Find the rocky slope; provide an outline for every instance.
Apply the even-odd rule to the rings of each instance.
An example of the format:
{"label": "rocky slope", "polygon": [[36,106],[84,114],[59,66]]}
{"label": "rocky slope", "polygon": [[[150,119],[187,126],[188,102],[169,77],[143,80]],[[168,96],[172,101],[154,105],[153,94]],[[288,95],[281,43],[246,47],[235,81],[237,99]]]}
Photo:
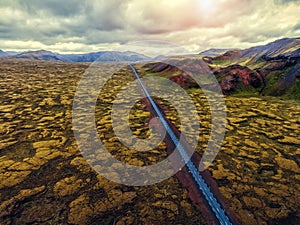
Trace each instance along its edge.
{"label": "rocky slope", "polygon": [[[247,67],[247,70],[253,70],[249,73],[255,74],[265,81],[259,86],[250,85],[251,86],[257,89],[256,92],[266,95],[280,96],[285,95],[295,98],[300,98],[300,82],[299,78],[300,70],[300,39],[298,38],[292,39],[286,38],[284,39],[278,40],[267,45],[255,47],[243,50],[239,50],[229,51],[222,55],[213,58],[206,57],[205,59],[213,68],[217,68],[217,70],[231,73],[230,70],[233,65],[238,65]],[[239,77],[240,82],[244,80]],[[249,84],[244,86],[249,88]],[[215,74],[218,76],[219,73]]]}
{"label": "rocky slope", "polygon": [[[300,38],[291,39],[285,38],[266,45],[251,48],[243,50],[231,50],[218,56],[187,56],[182,59],[178,58],[170,59],[173,64],[185,64],[185,68],[189,70],[197,70],[193,66],[199,64],[202,59],[206,62],[219,82],[224,94],[238,94],[284,96],[290,97],[296,99],[300,99]],[[159,76],[165,76],[184,87],[194,87],[198,85],[184,72],[175,67],[168,64],[168,60],[160,62],[154,63],[146,65],[150,73],[155,73]],[[214,55],[214,49],[211,54]],[[209,55],[210,51],[206,54]]]}
{"label": "rocky slope", "polygon": [[224,54],[216,57],[215,60],[222,60],[226,59],[235,62],[240,62],[238,63],[247,62],[249,65],[249,62],[256,62],[262,60],[271,59],[281,57],[289,58],[300,57],[299,53],[300,43],[300,38],[285,38],[283,39],[277,40],[266,45],[258,46],[243,50],[236,50],[228,51]]}

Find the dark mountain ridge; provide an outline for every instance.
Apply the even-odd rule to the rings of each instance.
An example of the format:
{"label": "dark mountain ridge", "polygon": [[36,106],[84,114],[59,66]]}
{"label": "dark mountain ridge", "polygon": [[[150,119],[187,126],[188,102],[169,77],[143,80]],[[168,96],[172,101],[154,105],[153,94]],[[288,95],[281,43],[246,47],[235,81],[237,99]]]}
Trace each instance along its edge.
{"label": "dark mountain ridge", "polygon": [[260,60],[265,60],[274,58],[287,57],[300,57],[300,38],[284,38],[270,43],[265,45],[257,46],[242,50],[232,50],[220,55],[215,58],[217,60],[221,60],[230,59],[231,61],[235,61],[240,63],[245,62],[256,62]]}

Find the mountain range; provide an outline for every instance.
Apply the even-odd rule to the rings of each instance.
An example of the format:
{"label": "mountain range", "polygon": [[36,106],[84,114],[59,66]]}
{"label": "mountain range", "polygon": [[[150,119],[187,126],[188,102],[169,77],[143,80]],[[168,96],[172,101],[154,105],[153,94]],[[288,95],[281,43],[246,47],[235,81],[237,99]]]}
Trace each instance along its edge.
{"label": "mountain range", "polygon": [[[219,82],[224,94],[253,95],[254,93],[258,95],[281,96],[287,96],[300,100],[300,38],[284,38],[265,45],[258,46],[242,50],[238,49],[211,49],[203,52],[196,56],[189,58],[186,56],[184,59],[184,67],[190,70],[199,70],[194,60],[202,59],[205,61]],[[171,66],[167,63],[162,62],[158,63],[150,63],[145,66],[154,74],[159,72],[159,75],[166,75],[173,81],[187,88],[192,87],[197,87],[196,83],[177,68]]]}
{"label": "mountain range", "polygon": [[242,50],[232,50],[218,56],[215,60],[228,60],[240,63],[249,64],[257,62],[260,60],[269,60],[277,58],[277,59],[282,58],[296,58],[300,56],[300,38],[286,38],[277,40],[268,44],[254,47]]}
{"label": "mountain range", "polygon": [[216,76],[223,77],[223,84],[226,84],[229,92],[236,89],[245,90],[245,87],[251,87],[258,90],[260,94],[278,96],[287,95],[291,95],[300,100],[300,38],[285,38],[283,39],[277,40],[266,45],[258,46],[243,50],[237,50],[229,51],[217,57],[207,57],[206,61],[211,65]]}
{"label": "mountain range", "polygon": [[[300,38],[285,38],[270,43],[266,45],[258,46],[242,50],[238,49],[217,49],[213,48],[199,53],[199,55],[212,58],[216,60],[229,60],[233,62],[241,64],[242,63],[256,62],[262,59],[270,59],[276,57],[299,57],[300,53]],[[97,60],[102,62],[121,61],[128,61],[132,62],[139,61],[151,60],[152,58],[142,54],[130,51],[123,52],[115,51],[105,51],[82,54],[61,54],[45,50],[29,51],[20,53],[11,51],[7,52],[0,50],[0,56],[4,57],[17,58],[54,61],[71,62],[93,62]],[[160,56],[153,59],[158,60],[165,58],[165,56]]]}
{"label": "mountain range", "polygon": [[[246,49],[210,49],[198,54],[174,57],[175,60],[183,60],[186,67],[193,66],[192,62],[196,59],[199,60],[203,59],[207,64],[218,80],[224,93],[229,94],[251,92],[255,92],[262,95],[269,95],[278,96],[287,95],[292,96],[297,99],[300,99],[300,38],[284,38],[265,45],[257,46]],[[16,59],[20,58],[27,59],[69,62],[92,62],[96,61],[104,62],[125,61],[129,62],[146,61],[155,61],[157,62],[148,64],[148,69],[155,73],[163,74],[164,73],[168,74],[169,78],[183,86],[195,86],[192,79],[187,80],[178,69],[163,63],[165,56],[160,56],[154,59],[139,53],[127,51],[128,52],[107,51],[83,54],[60,54],[44,50],[23,52],[25,53],[5,52],[0,50],[0,57]]]}
{"label": "mountain range", "polygon": [[6,55],[7,53],[1,50],[0,51],[0,55]]}
{"label": "mountain range", "polygon": [[0,50],[0,56],[13,56],[19,54],[18,52],[10,51],[7,52]]}
{"label": "mountain range", "polygon": [[201,55],[211,57],[215,57],[219,55],[223,54],[231,50],[235,50],[233,49],[221,49],[211,48],[213,49],[209,49],[204,51],[198,54]]}
{"label": "mountain range", "polygon": [[151,58],[142,54],[137,53],[129,51],[125,52],[111,51],[106,51],[98,52],[83,54],[63,54],[55,53],[50,51],[42,50],[35,51],[31,51],[20,53],[5,52],[0,50],[0,56],[12,58],[18,58],[38,60],[56,61],[67,62],[90,62],[99,61],[104,62],[125,61],[134,62],[139,61],[143,61],[151,59]]}

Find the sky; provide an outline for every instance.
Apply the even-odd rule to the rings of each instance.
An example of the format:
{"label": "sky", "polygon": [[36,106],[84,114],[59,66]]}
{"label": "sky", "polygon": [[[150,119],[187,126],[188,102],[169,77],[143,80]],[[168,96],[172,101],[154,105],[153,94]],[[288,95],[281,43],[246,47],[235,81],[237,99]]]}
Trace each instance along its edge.
{"label": "sky", "polygon": [[183,48],[188,52],[195,53],[211,48],[246,48],[257,45],[261,45],[285,37],[300,37],[300,0],[0,0],[0,49],[7,51],[22,51],[43,49],[61,53],[80,53],[110,50],[143,50],[151,48],[162,54],[166,51],[174,51]]}

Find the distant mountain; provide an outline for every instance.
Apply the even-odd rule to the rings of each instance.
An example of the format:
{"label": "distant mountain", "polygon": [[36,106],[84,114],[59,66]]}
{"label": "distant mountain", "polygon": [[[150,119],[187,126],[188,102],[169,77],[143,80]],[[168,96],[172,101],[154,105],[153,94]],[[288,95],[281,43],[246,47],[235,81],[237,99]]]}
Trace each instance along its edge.
{"label": "distant mountain", "polygon": [[21,58],[39,60],[57,61],[66,62],[91,62],[98,61],[103,62],[126,61],[132,62],[149,60],[150,58],[144,55],[133,52],[127,51],[128,52],[107,51],[91,53],[83,54],[60,54],[49,51],[41,50],[37,50],[39,51],[30,51],[18,54],[13,57],[16,58]]}
{"label": "distant mountain", "polygon": [[71,61],[74,62],[92,62],[96,61],[105,62],[124,61],[129,61],[131,62],[148,60],[151,58],[144,55],[133,52],[127,51],[128,52],[108,51],[104,51],[102,52],[91,53],[85,54],[71,54],[63,55],[66,59]]}
{"label": "distant mountain", "polygon": [[40,50],[36,51],[30,51],[18,54],[15,56],[13,57],[18,58],[30,59],[39,60],[58,61],[69,62],[66,58],[59,54],[44,50]]}
{"label": "distant mountain", "polygon": [[229,61],[234,62],[243,63],[241,62],[248,63],[252,62],[254,63],[260,60],[265,60],[278,57],[300,57],[300,38],[285,38],[283,39],[277,40],[268,44],[260,46],[253,47],[243,50],[232,50],[225,53],[215,58],[217,60],[231,60]]}
{"label": "distant mountain", "polygon": [[211,48],[213,49],[206,50],[198,54],[205,56],[211,57],[215,57],[223,54],[231,50],[234,50],[232,49],[219,49]]}
{"label": "distant mountain", "polygon": [[159,55],[154,58],[152,59],[155,61],[162,60],[168,58],[168,56],[163,55]]}
{"label": "distant mountain", "polygon": [[1,50],[0,51],[0,56],[6,56],[7,54],[7,53]]}
{"label": "distant mountain", "polygon": [[20,52],[12,51],[6,51],[5,53],[9,56],[14,56],[15,55],[20,54]]}
{"label": "distant mountain", "polygon": [[300,55],[299,56],[300,42],[300,38],[285,38],[270,43],[266,45],[255,47],[254,47],[241,51],[241,55],[240,58],[253,58],[257,60],[261,59],[261,58],[265,59],[272,58],[280,56],[290,56],[295,54],[295,52],[298,52],[298,58]]}
{"label": "distant mountain", "polygon": [[10,51],[6,51],[0,50],[0,56],[11,56],[19,54],[17,53],[19,52]]}

